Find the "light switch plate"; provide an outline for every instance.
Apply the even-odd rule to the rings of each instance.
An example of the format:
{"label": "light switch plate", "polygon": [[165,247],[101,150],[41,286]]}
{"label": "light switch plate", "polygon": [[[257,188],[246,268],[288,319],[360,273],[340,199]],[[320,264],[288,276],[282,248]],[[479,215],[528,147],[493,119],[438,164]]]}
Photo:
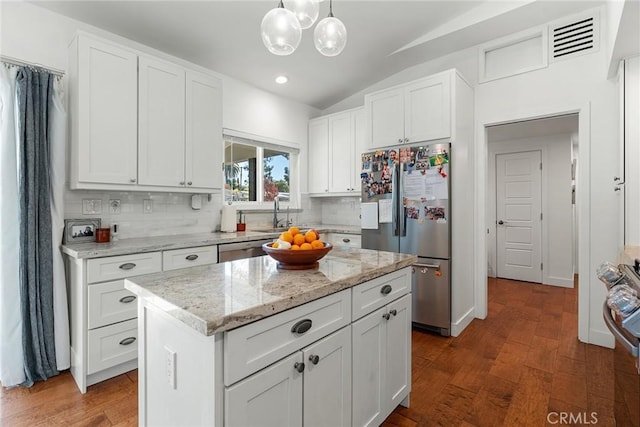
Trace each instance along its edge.
{"label": "light switch plate", "polygon": [[143,213],[148,214],[152,213],[153,211],[153,203],[152,199],[144,199],[143,202]]}
{"label": "light switch plate", "polygon": [[83,215],[93,215],[102,213],[102,200],[98,199],[83,199]]}

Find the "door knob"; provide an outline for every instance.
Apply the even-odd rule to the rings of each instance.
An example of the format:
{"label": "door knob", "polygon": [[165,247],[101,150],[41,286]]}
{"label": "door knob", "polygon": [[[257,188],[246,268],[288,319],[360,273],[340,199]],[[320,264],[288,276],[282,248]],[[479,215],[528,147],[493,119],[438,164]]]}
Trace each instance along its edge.
{"label": "door knob", "polygon": [[319,362],[319,356],[317,355],[310,355],[309,357],[309,361],[315,365],[317,365]]}
{"label": "door knob", "polygon": [[397,314],[397,310],[395,309],[391,309],[389,313],[395,317]]}
{"label": "door knob", "polygon": [[297,362],[294,364],[294,368],[297,372],[301,373],[303,372],[305,368],[305,364],[301,362]]}
{"label": "door knob", "polygon": [[390,315],[389,313],[384,313],[382,316],[385,320],[389,320],[391,316]]}

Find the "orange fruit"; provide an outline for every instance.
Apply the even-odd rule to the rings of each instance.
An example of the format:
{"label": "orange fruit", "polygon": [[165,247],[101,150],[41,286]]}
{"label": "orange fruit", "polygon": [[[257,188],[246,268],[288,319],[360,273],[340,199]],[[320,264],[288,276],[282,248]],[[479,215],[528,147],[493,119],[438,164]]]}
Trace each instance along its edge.
{"label": "orange fruit", "polygon": [[320,240],[313,240],[315,241],[311,242],[311,245],[313,249],[319,249],[324,248],[324,242],[323,242]]}
{"label": "orange fruit", "polygon": [[291,236],[295,236],[295,235],[300,233],[299,227],[293,226],[291,227],[290,227],[288,231],[293,235]]}
{"label": "orange fruit", "polygon": [[300,233],[293,236],[293,243],[297,245],[301,245],[306,242],[305,237],[306,236]]}
{"label": "orange fruit", "polygon": [[302,248],[299,245],[295,244],[293,244],[290,249],[293,250],[299,250]]}
{"label": "orange fruit", "polygon": [[311,230],[310,230],[305,233],[305,238],[306,242],[310,243],[318,239],[318,237],[315,231]]}
{"label": "orange fruit", "polygon": [[309,250],[313,249],[312,245],[309,243],[303,243],[300,247],[301,250]]}
{"label": "orange fruit", "polygon": [[273,248],[277,248],[279,247],[279,243],[276,242],[272,244],[271,247]]}
{"label": "orange fruit", "polygon": [[281,240],[291,243],[295,242],[294,241],[293,235],[288,231],[286,231],[281,234],[280,239]]}

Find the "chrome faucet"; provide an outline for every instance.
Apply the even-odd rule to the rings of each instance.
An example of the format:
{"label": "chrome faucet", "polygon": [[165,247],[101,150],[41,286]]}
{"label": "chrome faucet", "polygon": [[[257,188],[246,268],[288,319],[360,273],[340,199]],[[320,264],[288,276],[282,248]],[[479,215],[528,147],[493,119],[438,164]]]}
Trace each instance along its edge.
{"label": "chrome faucet", "polygon": [[[273,222],[273,228],[275,229],[280,227],[283,220],[278,218],[277,216],[280,209],[279,204],[279,195],[276,195],[274,198]],[[287,214],[286,221],[284,225],[285,226],[289,226],[291,223],[289,217],[289,207],[287,207]]]}

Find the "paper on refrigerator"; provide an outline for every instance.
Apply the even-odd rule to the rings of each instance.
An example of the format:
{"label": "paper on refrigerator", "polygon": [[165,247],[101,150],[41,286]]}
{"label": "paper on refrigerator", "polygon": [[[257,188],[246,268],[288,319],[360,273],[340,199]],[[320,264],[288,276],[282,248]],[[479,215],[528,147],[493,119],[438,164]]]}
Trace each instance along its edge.
{"label": "paper on refrigerator", "polygon": [[383,199],[378,201],[379,215],[378,223],[392,223],[392,199]]}
{"label": "paper on refrigerator", "polygon": [[374,202],[369,203],[361,203],[361,229],[378,229],[378,203]]}

